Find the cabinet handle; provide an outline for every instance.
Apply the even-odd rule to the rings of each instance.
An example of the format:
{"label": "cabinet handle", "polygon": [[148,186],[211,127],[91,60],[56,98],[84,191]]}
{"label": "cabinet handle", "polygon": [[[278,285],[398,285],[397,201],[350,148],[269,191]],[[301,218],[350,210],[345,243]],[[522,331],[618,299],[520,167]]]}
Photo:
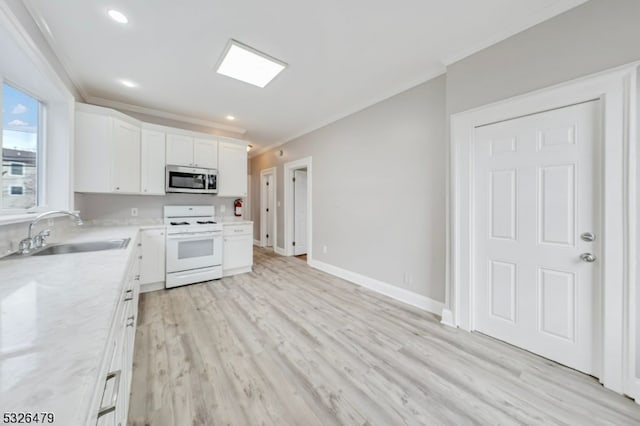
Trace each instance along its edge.
{"label": "cabinet handle", "polygon": [[144,192],[147,192],[147,189],[144,189]]}
{"label": "cabinet handle", "polygon": [[129,294],[125,296],[124,301],[131,301],[133,298],[133,290],[128,290],[124,293],[127,294]]}
{"label": "cabinet handle", "polygon": [[234,232],[243,232],[243,230],[241,229],[238,229],[234,230]]}
{"label": "cabinet handle", "polygon": [[140,275],[136,275],[134,278],[134,280],[140,280]]}
{"label": "cabinet handle", "polygon": [[116,370],[118,371],[111,372],[107,374],[105,382],[105,389],[106,387],[106,383],[111,379],[115,379],[114,387],[114,391],[112,396],[112,400],[110,405],[103,407],[102,406],[99,408],[97,417],[99,418],[106,414],[111,413],[109,412],[115,411],[119,392],[119,387],[121,375],[121,370]]}
{"label": "cabinet handle", "polygon": [[138,255],[138,259],[142,259],[143,258],[141,254],[139,257]]}

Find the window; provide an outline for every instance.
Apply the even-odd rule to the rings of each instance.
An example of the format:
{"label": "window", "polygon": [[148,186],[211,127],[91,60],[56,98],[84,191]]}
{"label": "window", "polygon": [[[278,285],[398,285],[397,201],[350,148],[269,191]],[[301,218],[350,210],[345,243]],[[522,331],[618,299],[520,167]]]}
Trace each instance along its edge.
{"label": "window", "polygon": [[0,194],[5,194],[9,196],[0,196],[2,210],[24,210],[37,207],[39,203],[39,162],[40,142],[40,131],[41,102],[28,94],[4,82],[2,86],[2,173],[1,180],[3,190]]}
{"label": "window", "polygon": [[23,163],[10,163],[10,175],[13,176],[24,176],[24,168],[25,164]]}
{"label": "window", "polygon": [[13,196],[20,195],[24,195],[24,187],[22,186],[10,186],[9,189],[9,195]]}

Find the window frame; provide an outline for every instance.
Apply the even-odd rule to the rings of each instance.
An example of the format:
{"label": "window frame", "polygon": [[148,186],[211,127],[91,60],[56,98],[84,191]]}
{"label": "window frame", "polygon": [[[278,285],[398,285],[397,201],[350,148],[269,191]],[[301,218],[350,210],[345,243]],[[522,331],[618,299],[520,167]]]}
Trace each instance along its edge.
{"label": "window frame", "polygon": [[[36,195],[35,206],[28,208],[2,208],[3,197],[8,196],[17,196],[14,194],[5,194],[0,190],[0,217],[8,215],[30,214],[40,212],[47,210],[46,205],[45,189],[46,187],[45,182],[47,158],[46,155],[46,102],[39,96],[8,79],[4,78],[0,74],[0,103],[4,103],[4,88],[5,84],[29,96],[38,102],[37,146],[36,151],[35,165],[36,169]],[[3,141],[2,137],[4,129],[3,124],[4,118],[0,110],[0,158],[2,158]],[[12,160],[11,165],[15,163],[23,165],[23,175],[13,175],[11,168],[8,176],[16,177],[25,176],[24,171],[25,163]],[[0,188],[3,183],[3,176],[0,174]],[[22,186],[24,196],[24,185],[10,185],[13,186]]]}

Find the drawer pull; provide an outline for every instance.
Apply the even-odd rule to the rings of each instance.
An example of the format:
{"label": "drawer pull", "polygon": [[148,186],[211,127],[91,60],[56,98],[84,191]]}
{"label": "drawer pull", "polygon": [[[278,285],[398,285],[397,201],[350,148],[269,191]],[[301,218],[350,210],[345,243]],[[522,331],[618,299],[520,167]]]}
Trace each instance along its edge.
{"label": "drawer pull", "polygon": [[234,232],[243,232],[243,230],[241,229],[238,229],[234,230]]}
{"label": "drawer pull", "polygon": [[106,389],[106,384],[109,380],[113,379],[115,380],[114,385],[114,392],[113,392],[111,404],[107,406],[99,408],[97,417],[99,418],[106,414],[111,413],[109,412],[115,411],[119,391],[121,374],[121,370],[116,370],[118,371],[111,372],[107,374],[105,382],[105,387]]}
{"label": "drawer pull", "polygon": [[131,301],[133,298],[133,290],[130,289],[125,292],[125,296],[124,301]]}

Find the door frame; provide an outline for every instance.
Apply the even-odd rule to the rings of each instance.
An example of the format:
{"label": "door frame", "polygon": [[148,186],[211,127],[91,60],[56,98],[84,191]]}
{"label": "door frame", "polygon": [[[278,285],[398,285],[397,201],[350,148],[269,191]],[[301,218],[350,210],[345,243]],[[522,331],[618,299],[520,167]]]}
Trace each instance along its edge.
{"label": "door frame", "polygon": [[275,252],[277,245],[277,171],[276,167],[260,170],[260,239],[259,237],[260,247],[265,247],[267,243],[264,230],[267,229],[267,220],[265,206],[268,204],[267,199],[267,193],[265,187],[266,178],[271,175],[273,178],[273,210],[272,221],[273,239],[272,237],[273,244],[272,246]]}
{"label": "door frame", "polygon": [[284,221],[285,231],[284,235],[285,251],[285,256],[291,256],[295,253],[293,249],[294,223],[293,219],[295,216],[293,199],[294,188],[293,184],[294,170],[307,168],[307,210],[306,214],[307,218],[306,230],[307,236],[307,264],[312,261],[312,187],[312,157],[310,156],[293,161],[288,162],[284,164],[284,177],[285,181],[284,190]]}
{"label": "door frame", "polygon": [[635,334],[636,241],[636,170],[637,82],[639,61],[631,64],[484,106],[468,111],[451,115],[447,211],[447,254],[446,299],[441,323],[469,331],[474,330],[474,232],[474,131],[475,127],[595,99],[599,100],[602,114],[601,177],[600,187],[602,204],[601,219],[602,244],[599,307],[602,319],[601,330],[595,334],[595,343],[600,349],[601,357],[597,359],[596,370],[600,372],[599,380],[606,388],[640,398],[640,381],[636,379],[635,364],[636,349]]}

